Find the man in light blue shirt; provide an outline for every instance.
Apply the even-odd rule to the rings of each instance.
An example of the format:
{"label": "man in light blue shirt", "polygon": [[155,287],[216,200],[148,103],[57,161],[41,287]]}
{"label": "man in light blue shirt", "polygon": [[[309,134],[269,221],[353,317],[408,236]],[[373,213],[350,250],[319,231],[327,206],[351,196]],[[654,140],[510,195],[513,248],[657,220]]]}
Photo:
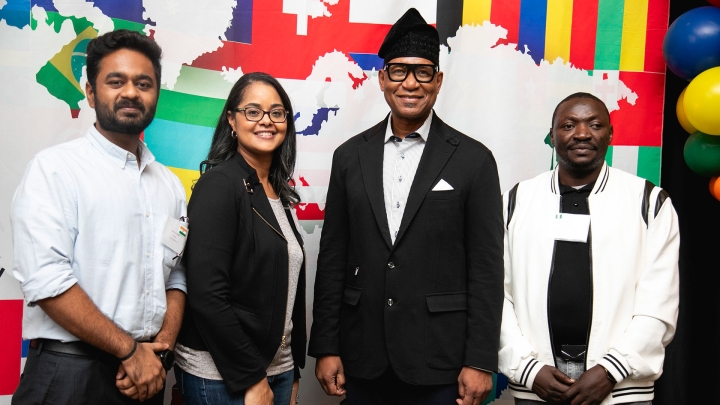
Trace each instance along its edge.
{"label": "man in light blue shirt", "polygon": [[149,400],[161,404],[164,379],[174,357],[171,352],[180,327],[185,300],[185,277],[175,252],[161,243],[165,226],[186,214],[185,193],[177,177],[157,161],[139,137],[153,119],[159,95],[161,50],[153,40],[135,32],[119,30],[95,38],[87,47],[87,103],[96,110],[97,120],[84,137],[41,151],[29,164],[13,199],[12,216],[14,251],[14,276],[20,281],[26,304],[23,321],[23,337],[31,341],[27,362],[12,404],[34,404],[49,399],[55,404],[93,403],[123,404]]}

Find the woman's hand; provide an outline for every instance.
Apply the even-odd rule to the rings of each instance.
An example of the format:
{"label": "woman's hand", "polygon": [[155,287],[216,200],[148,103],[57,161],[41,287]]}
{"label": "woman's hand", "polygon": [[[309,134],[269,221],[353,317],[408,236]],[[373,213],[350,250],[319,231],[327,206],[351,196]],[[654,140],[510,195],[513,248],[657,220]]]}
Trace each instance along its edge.
{"label": "woman's hand", "polygon": [[244,399],[246,405],[273,405],[273,401],[274,397],[273,393],[268,383],[267,378],[264,378],[257,383],[246,390]]}
{"label": "woman's hand", "polygon": [[294,405],[300,401],[296,402],[299,389],[299,380],[295,379],[293,383],[292,390],[292,394],[290,400],[289,405]]}

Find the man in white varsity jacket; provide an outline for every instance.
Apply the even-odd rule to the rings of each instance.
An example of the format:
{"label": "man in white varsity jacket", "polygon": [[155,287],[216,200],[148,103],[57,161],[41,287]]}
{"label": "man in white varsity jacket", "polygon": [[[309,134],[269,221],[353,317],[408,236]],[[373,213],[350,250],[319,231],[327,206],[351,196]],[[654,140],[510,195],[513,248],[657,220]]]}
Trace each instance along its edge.
{"label": "man in white varsity jacket", "polygon": [[667,193],[648,181],[607,166],[604,159],[613,134],[608,111],[603,101],[588,93],[575,93],[557,105],[552,121],[551,138],[559,161],[556,169],[520,183],[504,195],[505,253],[505,292],[499,356],[499,370],[510,379],[509,387],[517,405],[526,405],[546,402],[576,405],[613,404],[650,404],[654,395],[654,382],[662,373],[665,348],[674,336],[678,312],[679,287],[678,266],[679,242],[677,217]]}

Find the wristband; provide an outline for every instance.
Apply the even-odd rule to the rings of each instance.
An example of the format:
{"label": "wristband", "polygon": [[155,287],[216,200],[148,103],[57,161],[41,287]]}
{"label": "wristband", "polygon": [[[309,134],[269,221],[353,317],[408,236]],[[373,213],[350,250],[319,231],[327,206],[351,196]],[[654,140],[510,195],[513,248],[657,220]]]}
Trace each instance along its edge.
{"label": "wristband", "polygon": [[138,346],[138,342],[134,340],[134,345],[130,352],[125,356],[119,359],[121,363],[131,358],[135,352]]}

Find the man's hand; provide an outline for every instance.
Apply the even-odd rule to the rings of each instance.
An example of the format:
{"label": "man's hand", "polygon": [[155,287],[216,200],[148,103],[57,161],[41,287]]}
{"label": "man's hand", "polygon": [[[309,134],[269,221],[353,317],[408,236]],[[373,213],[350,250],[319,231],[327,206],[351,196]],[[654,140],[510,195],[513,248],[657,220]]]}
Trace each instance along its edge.
{"label": "man's hand", "polygon": [[493,386],[492,373],[468,367],[463,367],[458,378],[458,389],[459,397],[456,401],[458,405],[480,405],[489,394]]}
{"label": "man's hand", "polygon": [[139,393],[137,388],[127,375],[122,364],[120,364],[116,376],[116,386],[120,391],[123,394],[133,399],[137,400],[139,397]]}
{"label": "man's hand", "polygon": [[[160,391],[163,387],[166,376],[166,373],[159,359],[155,353],[167,349],[168,345],[164,343],[139,343],[135,352],[129,359],[123,361],[121,365],[130,381],[136,386],[137,392],[137,399],[143,401],[150,398]],[[125,379],[115,382],[119,389],[121,385],[132,394],[132,387],[128,387],[128,382],[122,383]]]}
{"label": "man's hand", "polygon": [[540,398],[550,403],[562,403],[565,399],[565,394],[575,381],[554,367],[545,364],[538,373],[535,379],[531,390],[536,393]]}
{"label": "man's hand", "polygon": [[327,395],[340,396],[345,395],[345,377],[342,362],[339,356],[329,355],[317,359],[315,373],[317,378]]}
{"label": "man's hand", "polygon": [[274,395],[272,391],[266,378],[264,377],[257,383],[247,389],[244,397],[245,405],[273,405]]}
{"label": "man's hand", "polygon": [[599,365],[596,365],[582,374],[575,384],[566,391],[565,396],[566,401],[571,405],[596,405],[601,403],[612,391],[615,384],[608,379],[605,368]]}

